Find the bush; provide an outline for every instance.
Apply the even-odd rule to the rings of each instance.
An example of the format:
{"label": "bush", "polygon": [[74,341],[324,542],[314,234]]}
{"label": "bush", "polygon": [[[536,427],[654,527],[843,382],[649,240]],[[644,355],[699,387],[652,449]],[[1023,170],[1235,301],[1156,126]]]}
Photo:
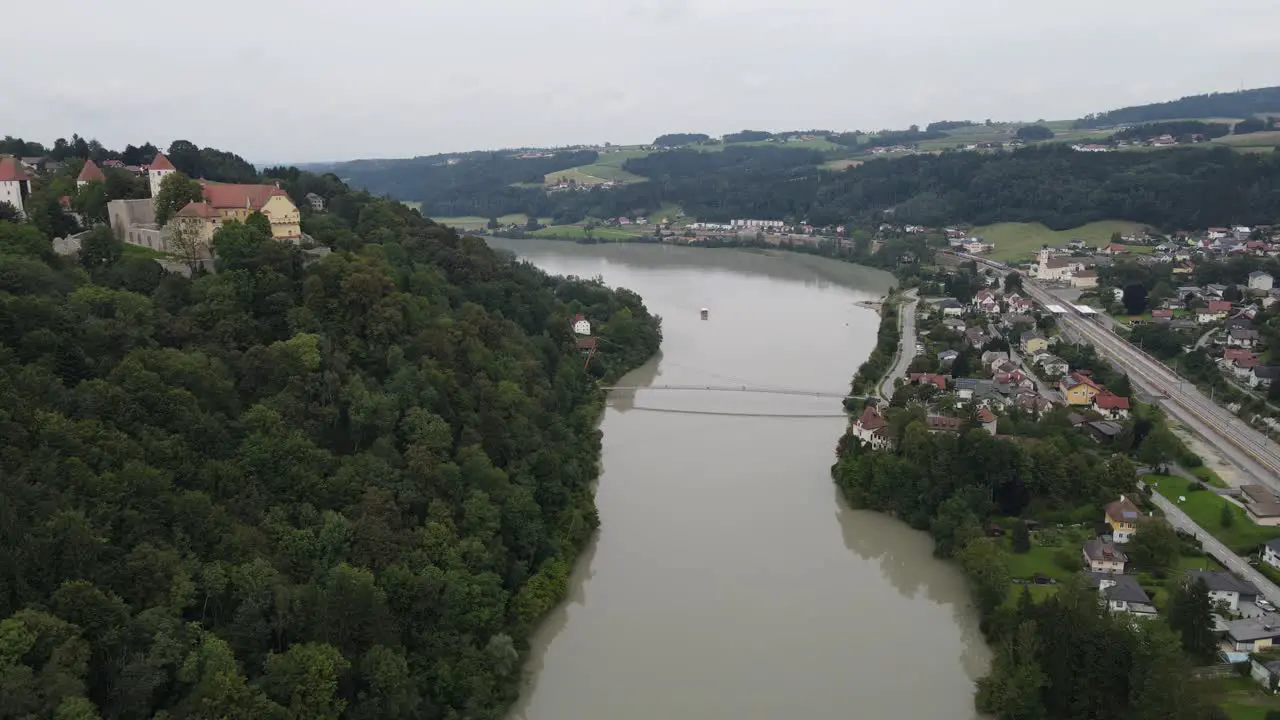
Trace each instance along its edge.
{"label": "bush", "polygon": [[1203,482],[1197,481],[1190,484],[1187,488],[1187,492],[1197,492],[1206,490],[1206,487]]}
{"label": "bush", "polygon": [[1062,569],[1072,573],[1079,572],[1083,567],[1083,561],[1079,551],[1072,548],[1063,548],[1054,553],[1054,563]]}

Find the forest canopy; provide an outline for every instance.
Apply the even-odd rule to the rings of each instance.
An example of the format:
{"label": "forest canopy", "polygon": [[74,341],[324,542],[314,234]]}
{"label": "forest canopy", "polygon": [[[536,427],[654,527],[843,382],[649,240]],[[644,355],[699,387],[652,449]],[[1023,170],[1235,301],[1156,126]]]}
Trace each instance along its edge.
{"label": "forest canopy", "polygon": [[[214,238],[219,272],[188,279],[125,252],[93,252],[77,264],[52,253],[48,236],[31,224],[0,221],[0,660],[0,716],[20,718],[501,718],[518,688],[528,633],[561,597],[574,559],[597,525],[592,490],[599,450],[597,377],[618,375],[656,352],[661,329],[636,294],[577,279],[552,277],[431,222],[398,203],[350,191],[336,179],[279,167],[272,172],[291,193],[326,192],[327,212],[304,211],[304,230],[337,251],[314,263],[296,247],[271,240],[258,221],[228,222]],[[586,368],[569,322],[583,312],[595,326],[602,351]]]}

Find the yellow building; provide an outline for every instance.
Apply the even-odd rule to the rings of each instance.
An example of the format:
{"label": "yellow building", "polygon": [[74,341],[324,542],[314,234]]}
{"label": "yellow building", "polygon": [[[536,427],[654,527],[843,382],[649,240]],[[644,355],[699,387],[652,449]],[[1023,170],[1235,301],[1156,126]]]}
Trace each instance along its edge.
{"label": "yellow building", "polygon": [[1073,373],[1059,381],[1059,389],[1068,405],[1075,406],[1087,406],[1092,404],[1095,396],[1100,392],[1101,388],[1087,376],[1077,373]]}
{"label": "yellow building", "polygon": [[1114,543],[1120,544],[1128,542],[1136,531],[1138,523],[1142,518],[1139,508],[1130,500],[1122,494],[1119,499],[1108,504],[1104,509],[1104,519],[1109,527]]}
{"label": "yellow building", "polygon": [[285,191],[274,185],[216,183],[201,180],[204,202],[190,202],[175,214],[174,222],[190,225],[196,239],[206,245],[211,242],[213,235],[223,222],[234,220],[244,221],[252,212],[261,212],[271,223],[273,239],[296,243],[301,241],[300,213]]}

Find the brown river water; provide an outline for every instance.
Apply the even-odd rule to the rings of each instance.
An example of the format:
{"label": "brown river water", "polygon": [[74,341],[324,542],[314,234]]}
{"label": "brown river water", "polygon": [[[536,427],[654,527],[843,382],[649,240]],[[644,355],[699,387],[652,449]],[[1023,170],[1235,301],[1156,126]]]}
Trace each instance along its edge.
{"label": "brown river water", "polygon": [[930,538],[886,516],[847,508],[829,477],[835,444],[845,425],[838,399],[779,394],[659,389],[663,385],[731,386],[841,393],[874,345],[878,316],[856,302],[881,298],[894,279],[880,271],[814,257],[644,245],[580,245],[568,242],[490,239],[551,273],[594,277],[636,291],[663,320],[663,353],[618,383],[650,389],[614,391],[603,418],[603,458],[597,496],[602,528],[575,568],[568,597],[536,633],[521,698],[511,720],[817,720],[832,719],[971,720],[974,679],[986,671],[990,657],[959,569],[932,556]]}

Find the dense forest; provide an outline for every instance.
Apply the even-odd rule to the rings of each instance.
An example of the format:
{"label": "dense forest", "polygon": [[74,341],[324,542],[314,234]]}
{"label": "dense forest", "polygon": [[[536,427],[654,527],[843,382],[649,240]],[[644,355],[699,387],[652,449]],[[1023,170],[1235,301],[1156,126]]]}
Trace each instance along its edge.
{"label": "dense forest", "polygon": [[1280,111],[1280,86],[1230,92],[1225,92],[1186,96],[1176,100],[1129,107],[1088,115],[1076,122],[1077,127],[1094,128],[1153,121],[1192,118],[1245,118],[1256,114]]}
{"label": "dense forest", "polygon": [[669,133],[657,137],[652,144],[657,147],[669,148],[700,143],[710,140],[710,136],[703,133]]}
{"label": "dense forest", "polygon": [[[8,718],[499,718],[516,694],[528,632],[563,593],[572,561],[597,525],[592,496],[600,440],[595,377],[619,374],[657,351],[661,331],[636,294],[581,280],[549,277],[394,203],[349,190],[335,179],[278,167],[271,172],[293,193],[324,192],[327,212],[304,211],[304,231],[337,251],[311,264],[297,248],[270,240],[261,218],[226,223],[214,238],[219,272],[190,278],[165,273],[156,262],[123,252],[108,230],[76,263],[53,254],[48,237],[34,224],[0,221],[0,656],[0,716]],[[586,370],[568,321],[579,311],[593,322],[603,351]]]}
{"label": "dense forest", "polygon": [[472,215],[486,217],[529,211],[536,215],[549,215],[550,203],[542,186],[546,174],[596,162],[599,156],[595,151],[558,152],[548,157],[517,158],[511,151],[441,155],[401,160],[360,160],[316,166],[376,195],[389,195],[397,199],[423,202],[422,212],[429,216],[448,217]]}
{"label": "dense forest", "polygon": [[1172,136],[1180,142],[1186,142],[1197,136],[1206,140],[1222,137],[1230,133],[1233,127],[1227,123],[1208,122],[1191,120],[1155,122],[1132,126],[1117,132],[1111,138],[1115,140],[1149,140],[1167,134]]}

